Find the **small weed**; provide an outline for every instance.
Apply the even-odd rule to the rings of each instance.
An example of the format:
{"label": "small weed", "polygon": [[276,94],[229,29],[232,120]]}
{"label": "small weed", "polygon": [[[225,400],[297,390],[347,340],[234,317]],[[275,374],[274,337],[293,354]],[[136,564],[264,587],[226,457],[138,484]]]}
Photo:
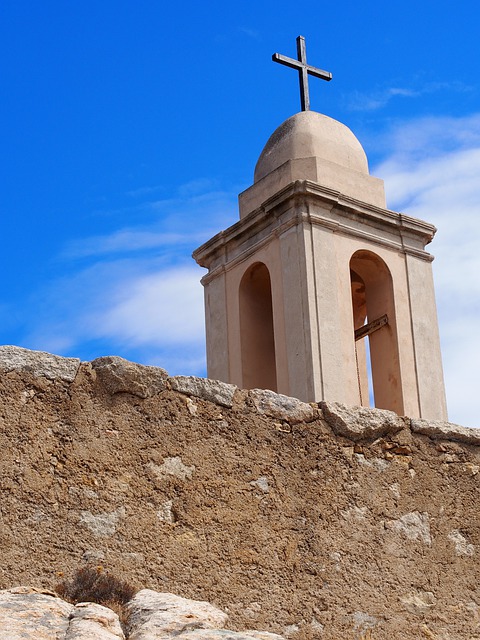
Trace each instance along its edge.
{"label": "small weed", "polygon": [[81,602],[92,602],[112,608],[119,616],[122,626],[125,627],[126,621],[126,613],[123,606],[136,594],[136,589],[130,584],[104,571],[102,567],[87,567],[78,568],[70,580],[64,580],[55,586],[55,590],[63,599],[73,604]]}

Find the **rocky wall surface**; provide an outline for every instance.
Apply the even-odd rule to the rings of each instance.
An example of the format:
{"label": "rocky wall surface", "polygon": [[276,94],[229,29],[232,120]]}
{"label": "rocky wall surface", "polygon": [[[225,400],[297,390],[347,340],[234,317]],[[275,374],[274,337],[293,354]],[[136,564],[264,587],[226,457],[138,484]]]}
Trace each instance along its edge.
{"label": "rocky wall surface", "polygon": [[60,578],[85,563],[100,565],[139,587],[210,602],[227,613],[232,630],[261,629],[295,639],[480,638],[479,542],[480,432],[447,423],[432,424],[373,409],[345,407],[336,403],[307,404],[265,390],[244,391],[220,382],[184,376],[170,377],[161,369],[139,365],[111,356],[88,363],[13,347],[0,347],[0,513],[1,589],[23,584],[52,589]]}
{"label": "rocky wall surface", "polygon": [[0,640],[191,640],[285,640],[281,636],[265,632],[253,631],[235,632],[224,628],[228,618],[226,614],[208,602],[188,600],[169,593],[160,593],[146,589],[140,591],[125,605],[124,621],[110,608],[95,603],[85,602],[74,605],[63,600],[54,593],[26,587],[19,587],[0,591]]}

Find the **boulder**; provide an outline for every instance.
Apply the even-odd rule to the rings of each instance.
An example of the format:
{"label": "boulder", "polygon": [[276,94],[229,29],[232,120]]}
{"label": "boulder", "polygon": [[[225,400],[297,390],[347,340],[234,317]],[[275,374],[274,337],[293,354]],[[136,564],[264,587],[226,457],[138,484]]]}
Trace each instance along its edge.
{"label": "boulder", "polygon": [[27,639],[44,640],[52,640],[52,638],[65,638],[69,625],[69,618],[74,609],[73,605],[66,602],[51,592],[25,587],[18,587],[0,591],[0,640],[23,640]]}
{"label": "boulder", "polygon": [[145,640],[183,638],[183,632],[198,629],[218,629],[223,627],[228,618],[226,614],[207,602],[190,600],[168,593],[160,593],[147,589],[143,589],[137,593],[127,606],[128,614],[128,636],[130,640]]}
{"label": "boulder", "polygon": [[88,603],[78,603],[74,608],[70,616],[70,620],[65,640],[124,640],[125,636],[122,630],[118,616],[114,611],[107,607],[94,603],[86,602]]}

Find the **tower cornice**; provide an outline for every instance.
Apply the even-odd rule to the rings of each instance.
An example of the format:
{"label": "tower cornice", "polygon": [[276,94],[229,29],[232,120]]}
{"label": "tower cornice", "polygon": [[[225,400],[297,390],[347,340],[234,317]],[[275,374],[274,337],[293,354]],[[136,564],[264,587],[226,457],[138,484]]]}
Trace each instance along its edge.
{"label": "tower cornice", "polygon": [[364,239],[375,244],[393,249],[429,261],[433,261],[433,256],[425,251],[425,247],[434,237],[436,230],[434,225],[399,212],[378,207],[353,198],[309,180],[297,180],[283,188],[263,202],[261,206],[257,208],[233,225],[219,233],[195,250],[193,256],[197,263],[212,270],[224,263],[233,264],[245,258],[273,237],[280,235],[293,226],[301,224],[310,224],[329,229],[334,233]]}

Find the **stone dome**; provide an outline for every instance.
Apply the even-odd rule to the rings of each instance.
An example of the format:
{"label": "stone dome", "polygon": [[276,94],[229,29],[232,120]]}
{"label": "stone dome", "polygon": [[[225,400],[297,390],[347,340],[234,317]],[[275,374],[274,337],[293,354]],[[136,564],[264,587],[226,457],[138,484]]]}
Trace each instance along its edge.
{"label": "stone dome", "polygon": [[289,160],[316,157],[352,170],[368,175],[368,164],[366,155],[360,143],[350,129],[343,124],[325,115],[312,111],[303,111],[292,116],[282,123],[269,138],[260,156],[255,168],[254,183],[258,181]]}

